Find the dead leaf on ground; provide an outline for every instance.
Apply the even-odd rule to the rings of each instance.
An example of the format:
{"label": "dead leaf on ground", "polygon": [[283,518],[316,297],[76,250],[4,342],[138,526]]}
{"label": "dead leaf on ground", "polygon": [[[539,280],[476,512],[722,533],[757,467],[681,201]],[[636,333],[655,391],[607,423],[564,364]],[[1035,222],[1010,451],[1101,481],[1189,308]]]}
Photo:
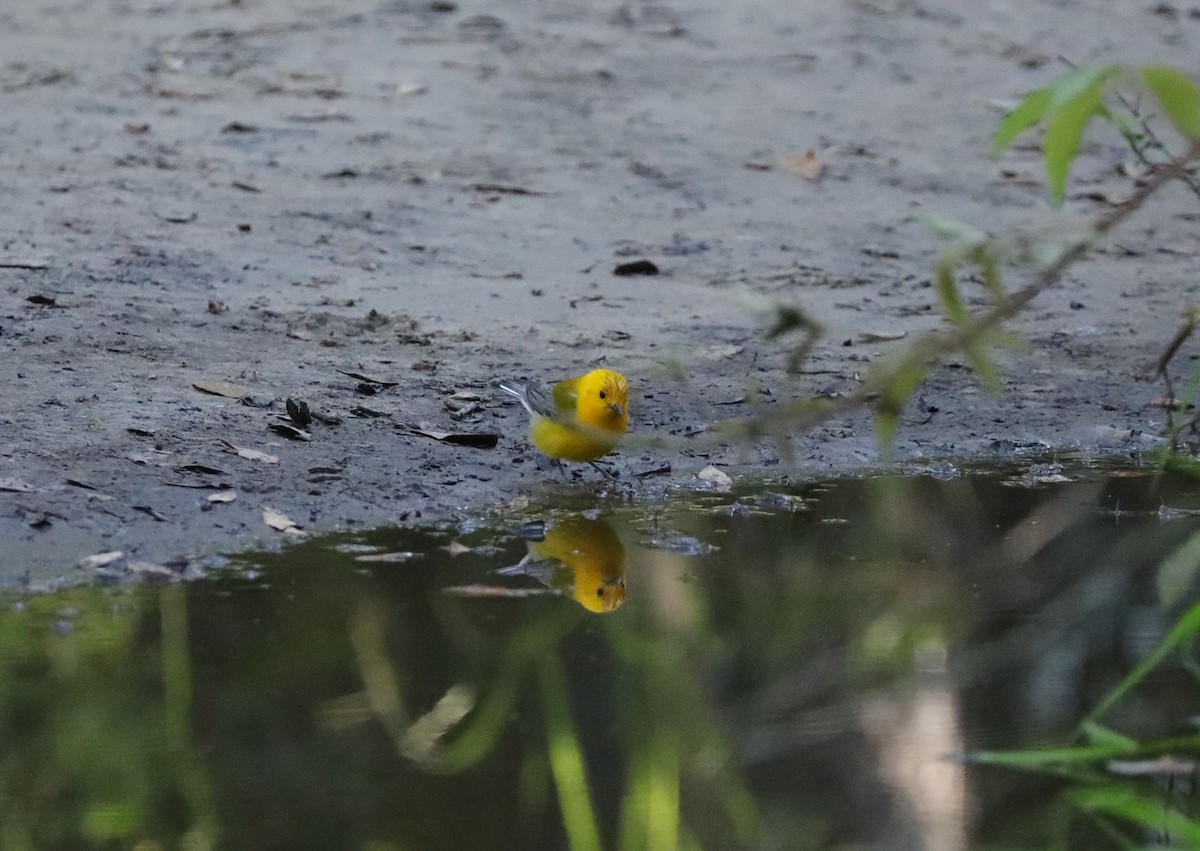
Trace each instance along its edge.
{"label": "dead leaf on ground", "polygon": [[733,344],[727,344],[723,345],[715,345],[704,348],[697,354],[701,358],[711,360],[721,360],[735,357],[743,352],[745,347],[741,345]]}
{"label": "dead leaf on ground", "polygon": [[641,259],[617,264],[612,271],[615,276],[651,276],[658,275],[660,271],[659,267],[652,261],[645,259]]}
{"label": "dead leaf on ground", "polygon": [[341,122],[348,123],[353,121],[351,116],[343,112],[316,112],[314,113],[302,113],[285,116],[285,120],[301,123],[312,123]]}
{"label": "dead leaf on ground", "polygon": [[440,442],[477,448],[494,448],[498,443],[499,435],[492,433],[461,433],[447,432],[434,429],[427,424],[423,423],[417,426],[407,425],[401,427],[408,432],[433,439]]}
{"label": "dead leaf on ground", "polygon": [[820,180],[823,172],[823,162],[815,150],[811,149],[802,154],[784,154],[779,157],[779,164],[782,169],[809,181],[816,182]]}
{"label": "dead leaf on ground", "polygon": [[149,466],[163,467],[168,466],[174,462],[173,452],[163,450],[150,450],[141,452],[132,453],[127,456],[130,460],[137,464]]}
{"label": "dead leaf on ground", "polygon": [[169,567],[151,562],[141,561],[130,561],[127,565],[128,572],[148,578],[173,579],[179,578],[177,573]]}
{"label": "dead leaf on ground", "polygon": [[0,491],[23,493],[30,493],[36,490],[33,486],[19,479],[10,477],[0,478]]}
{"label": "dead leaf on ground", "polygon": [[505,194],[529,196],[537,196],[544,195],[544,192],[529,189],[524,186],[493,183],[473,183],[468,188],[477,192],[488,194]]}
{"label": "dead leaf on ground", "polygon": [[237,492],[233,490],[223,490],[208,496],[207,501],[211,503],[230,503],[237,499]]}
{"label": "dead leaf on ground", "polygon": [[479,401],[461,402],[452,397],[444,401],[444,406],[449,412],[452,419],[458,421],[483,410],[483,406]]}
{"label": "dead leaf on ground", "polygon": [[332,414],[321,411],[310,411],[311,418],[328,426],[336,426],[341,425],[343,418],[339,415]]}
{"label": "dead leaf on ground", "polygon": [[40,306],[55,307],[57,306],[55,297],[41,294],[35,294],[27,297],[26,300],[28,303]]}
{"label": "dead leaf on ground", "polygon": [[287,423],[279,422],[268,423],[268,429],[289,439],[301,441],[310,441],[312,436],[310,432]]}
{"label": "dead leaf on ground", "polygon": [[211,466],[196,463],[177,466],[174,468],[176,472],[183,472],[194,473],[204,475],[226,475],[225,471]]}
{"label": "dead leaf on ground", "polygon": [[709,465],[704,468],[697,474],[697,478],[720,488],[727,489],[731,487],[733,483],[731,477],[716,467]]}
{"label": "dead leaf on ground", "polygon": [[451,556],[456,556],[472,552],[474,549],[457,541],[451,541],[445,548]]}
{"label": "dead leaf on ground", "polygon": [[286,410],[289,417],[295,425],[301,428],[306,428],[311,424],[313,417],[306,402],[302,400],[294,400],[291,398],[287,398],[285,404]]}
{"label": "dead leaf on ground", "polygon": [[202,380],[193,383],[193,388],[203,393],[236,399],[240,399],[248,395],[249,389],[244,385],[222,380]]}
{"label": "dead leaf on ground", "polygon": [[884,331],[882,332],[866,332],[858,334],[858,341],[865,344],[894,341],[902,339],[907,336],[907,331]]}
{"label": "dead leaf on ground", "polygon": [[240,457],[248,460],[259,461],[270,464],[278,463],[279,459],[278,456],[269,454],[256,449],[241,447],[222,439],[221,442],[226,450]]}
{"label": "dead leaf on ground", "polygon": [[78,565],[81,569],[92,570],[105,567],[125,557],[125,551],[108,551],[91,555],[81,559]]}
{"label": "dead leaf on ground", "polygon": [[342,370],[338,369],[337,372],[361,382],[382,387],[391,387],[398,386],[399,382],[381,380],[367,375],[355,372]]}
{"label": "dead leaf on ground", "polygon": [[190,223],[194,221],[199,217],[197,211],[191,211],[175,210],[177,211],[159,212],[157,214],[160,219],[169,223],[182,224]]}
{"label": "dead leaf on ground", "polygon": [[1126,204],[1133,193],[1121,188],[1114,189],[1094,189],[1081,192],[1076,195],[1077,198],[1095,201],[1113,206],[1120,206]]}
{"label": "dead leaf on ground", "polygon": [[263,521],[267,526],[277,531],[292,535],[300,536],[304,534],[301,528],[293,521],[277,509],[269,506],[264,506],[262,511]]}
{"label": "dead leaf on ground", "polygon": [[136,511],[146,514],[156,521],[161,522],[166,522],[168,519],[151,506],[147,505],[135,505],[131,507]]}

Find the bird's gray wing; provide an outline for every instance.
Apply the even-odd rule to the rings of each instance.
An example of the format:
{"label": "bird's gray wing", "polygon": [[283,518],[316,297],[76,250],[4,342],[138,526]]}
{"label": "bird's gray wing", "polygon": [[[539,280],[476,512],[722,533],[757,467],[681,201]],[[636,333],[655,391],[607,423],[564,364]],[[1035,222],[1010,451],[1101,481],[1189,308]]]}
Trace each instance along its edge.
{"label": "bird's gray wing", "polygon": [[560,420],[564,417],[555,404],[553,390],[550,386],[530,382],[525,389],[525,400],[530,411],[537,414],[550,419]]}

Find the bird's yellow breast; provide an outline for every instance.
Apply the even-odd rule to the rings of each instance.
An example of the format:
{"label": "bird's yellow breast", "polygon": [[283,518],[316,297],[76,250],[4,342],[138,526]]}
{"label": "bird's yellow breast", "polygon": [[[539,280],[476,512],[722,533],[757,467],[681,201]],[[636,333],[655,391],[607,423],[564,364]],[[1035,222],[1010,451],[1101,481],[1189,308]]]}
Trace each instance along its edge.
{"label": "bird's yellow breast", "polygon": [[612,451],[624,430],[613,433],[610,440],[607,434],[594,427],[583,429],[564,424],[539,416],[533,416],[529,431],[531,442],[543,453],[549,457],[575,462],[584,462],[597,460]]}

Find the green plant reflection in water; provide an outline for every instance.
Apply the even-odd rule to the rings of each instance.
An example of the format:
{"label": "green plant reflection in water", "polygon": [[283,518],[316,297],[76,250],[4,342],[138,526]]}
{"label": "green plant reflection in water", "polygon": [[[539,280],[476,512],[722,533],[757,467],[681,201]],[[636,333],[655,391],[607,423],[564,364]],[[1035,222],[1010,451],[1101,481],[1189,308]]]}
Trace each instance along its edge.
{"label": "green plant reflection in water", "polygon": [[[527,541],[506,531],[546,516],[523,510],[490,526],[387,530],[302,542],[198,583],[168,587],[78,588],[40,596],[9,595],[0,609],[0,844],[4,849],[85,847],[309,849],[567,848],[1110,847],[1092,815],[1129,839],[1126,813],[1153,806],[1191,820],[1194,800],[1153,780],[1115,777],[1105,764],[1142,770],[1135,753],[1189,765],[1197,750],[1186,736],[1167,742],[1196,706],[1191,605],[1198,599],[1190,543],[1200,532],[1193,482],[1092,472],[1075,482],[1028,470],[1013,476],[857,480],[691,497],[648,506],[584,503],[550,512],[548,531],[588,530],[562,552],[588,551],[611,534],[625,554],[629,597],[601,618],[570,599],[584,583],[574,569],[498,572],[503,566],[547,560]],[[1058,741],[1141,661],[1154,666],[1083,730],[1082,745],[1108,748],[1083,767],[1092,777],[1055,798],[1059,782],[942,756]],[[472,596],[446,591],[473,587],[531,594]],[[1166,612],[1185,613],[1175,633]],[[1091,826],[1076,839],[1082,812]]]}
{"label": "green plant reflection in water", "polygon": [[[1165,847],[1200,848],[1200,810],[1194,796],[1185,793],[1193,788],[1200,769],[1200,732],[1140,741],[1102,724],[1100,720],[1111,713],[1165,663],[1178,653],[1180,664],[1196,673],[1195,646],[1200,634],[1200,602],[1185,611],[1159,643],[1102,700],[1080,724],[1074,738],[1077,744],[1026,751],[983,751],[967,754],[968,762],[1039,772],[1068,780],[1062,797],[1069,806],[1092,820],[1097,829],[1120,846],[1148,843]],[[1195,552],[1197,537],[1193,536],[1159,566],[1160,587],[1177,588],[1180,558],[1189,554],[1193,575],[1200,567]],[[1129,825],[1143,829],[1141,836],[1130,836]],[[1189,724],[1194,728],[1198,719],[1193,715]],[[1176,719],[1182,727],[1186,719]]]}
{"label": "green plant reflection in water", "polygon": [[170,843],[198,851],[215,847],[218,830],[209,776],[191,741],[191,677],[185,587],[118,592],[82,587],[23,601],[21,616],[0,616],[0,699],[3,748],[0,769],[0,848],[17,850],[78,847],[81,841],[100,845],[133,837],[171,837]]}
{"label": "green plant reflection in water", "polygon": [[[615,835],[603,839],[584,752],[596,737],[580,735],[572,698],[589,672],[576,670],[565,645],[578,640],[579,610],[547,609],[511,634],[487,685],[478,694],[472,684],[456,683],[421,717],[411,720],[402,709],[401,672],[386,656],[386,613],[377,606],[361,607],[354,628],[356,655],[372,708],[402,755],[434,773],[467,772],[495,751],[514,717],[531,710],[539,717],[545,738],[528,742],[522,758],[520,804],[524,823],[539,822],[554,797],[572,850],[697,848],[704,834],[734,838],[739,843],[752,843],[759,833],[759,816],[751,795],[732,767],[728,748],[687,659],[686,634],[669,634],[634,623],[602,624],[592,636],[611,656],[605,664],[603,688],[589,709],[607,717],[605,746],[625,762],[625,781],[614,797],[619,813]],[[528,556],[518,565],[496,571],[502,577],[529,576],[594,613],[614,612],[625,600],[626,550],[611,525],[595,516],[565,515],[553,519],[543,538],[527,542]],[[703,805],[687,808],[704,825],[682,824],[681,784],[688,783]],[[447,589],[495,602],[504,591],[488,585]]]}

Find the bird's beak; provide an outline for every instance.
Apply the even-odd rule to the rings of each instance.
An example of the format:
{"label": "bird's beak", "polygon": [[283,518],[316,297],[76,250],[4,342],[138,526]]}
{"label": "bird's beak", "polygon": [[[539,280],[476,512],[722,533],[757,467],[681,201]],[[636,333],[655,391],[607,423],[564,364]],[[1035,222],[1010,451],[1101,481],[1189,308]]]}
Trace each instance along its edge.
{"label": "bird's beak", "polygon": [[621,403],[612,403],[608,405],[613,412],[614,412],[616,416],[621,417],[623,414],[623,407]]}

